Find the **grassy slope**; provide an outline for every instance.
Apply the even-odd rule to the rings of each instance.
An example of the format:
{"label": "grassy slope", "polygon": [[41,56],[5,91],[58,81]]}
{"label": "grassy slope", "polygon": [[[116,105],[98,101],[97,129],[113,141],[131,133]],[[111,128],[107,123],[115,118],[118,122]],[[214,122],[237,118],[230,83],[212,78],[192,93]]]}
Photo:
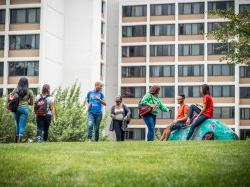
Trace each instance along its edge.
{"label": "grassy slope", "polygon": [[155,142],[151,143],[141,142],[129,142],[121,143],[111,142],[89,143],[60,143],[38,144],[25,144],[17,146],[13,144],[4,144],[0,145],[0,186],[59,186],[160,186],[250,186],[250,141],[237,141],[233,142]]}

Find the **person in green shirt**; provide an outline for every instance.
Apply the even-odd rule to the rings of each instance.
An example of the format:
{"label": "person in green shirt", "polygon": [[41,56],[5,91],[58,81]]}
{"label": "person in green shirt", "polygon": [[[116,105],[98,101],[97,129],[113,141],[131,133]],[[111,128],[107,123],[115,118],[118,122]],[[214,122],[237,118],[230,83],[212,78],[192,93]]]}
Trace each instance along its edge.
{"label": "person in green shirt", "polygon": [[159,86],[156,85],[152,86],[151,85],[149,92],[145,94],[143,98],[141,99],[140,104],[145,105],[152,107],[152,112],[142,117],[147,126],[148,130],[147,137],[147,141],[152,141],[154,140],[155,132],[156,118],[157,114],[161,111],[166,112],[170,111],[169,110],[166,105],[162,103],[161,99],[159,98],[160,88]]}

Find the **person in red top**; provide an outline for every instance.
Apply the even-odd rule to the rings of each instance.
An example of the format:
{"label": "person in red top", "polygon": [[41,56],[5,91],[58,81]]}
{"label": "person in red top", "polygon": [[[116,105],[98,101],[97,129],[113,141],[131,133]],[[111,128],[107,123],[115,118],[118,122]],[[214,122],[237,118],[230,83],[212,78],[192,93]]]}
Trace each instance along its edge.
{"label": "person in red top", "polygon": [[168,140],[168,138],[170,134],[170,132],[175,130],[180,129],[185,126],[186,121],[188,117],[189,110],[189,106],[185,104],[185,95],[183,94],[179,94],[178,98],[177,98],[179,106],[178,109],[178,115],[176,119],[169,125],[166,127],[161,137],[161,141],[166,140]]}
{"label": "person in red top", "polygon": [[205,120],[213,117],[214,104],[212,96],[210,94],[209,87],[207,84],[203,84],[201,88],[201,92],[203,96],[203,105],[195,104],[197,105],[191,105],[187,121],[187,124],[190,124],[190,122],[194,115],[194,113],[195,111],[198,115],[195,121],[192,122],[189,132],[186,139],[189,140],[192,136],[194,132],[194,129],[203,123]]}

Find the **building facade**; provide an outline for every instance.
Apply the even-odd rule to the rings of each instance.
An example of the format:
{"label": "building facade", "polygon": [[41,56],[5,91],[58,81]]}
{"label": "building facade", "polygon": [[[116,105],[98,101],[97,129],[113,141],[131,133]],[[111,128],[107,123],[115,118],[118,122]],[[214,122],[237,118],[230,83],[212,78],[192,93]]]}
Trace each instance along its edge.
{"label": "building facade", "polygon": [[106,48],[106,0],[95,0],[89,1],[73,0],[69,1],[63,0],[0,0],[0,82],[0,95],[10,92],[16,85],[20,77],[25,76],[29,79],[30,85],[35,94],[42,84],[49,83],[54,88],[61,86],[65,87],[70,85],[77,81],[81,84],[82,90],[82,98],[88,90],[93,89],[94,82],[101,80],[105,82]]}
{"label": "building facade", "polygon": [[118,92],[124,97],[124,103],[128,104],[132,111],[132,120],[127,133],[127,139],[144,139],[147,130],[143,120],[139,119],[137,106],[141,97],[149,90],[150,85],[156,84],[161,86],[160,98],[172,108],[176,111],[172,113],[159,113],[158,118],[157,128],[161,130],[174,119],[177,112],[178,105],[176,100],[179,93],[184,93],[188,104],[202,102],[199,90],[199,86],[207,82],[211,87],[211,92],[215,101],[215,105],[214,118],[219,120],[233,129],[239,135],[243,138],[249,136],[250,122],[250,68],[243,65],[232,66],[225,61],[220,61],[224,50],[229,50],[230,46],[219,43],[210,33],[218,28],[226,20],[207,12],[218,9],[234,9],[236,13],[243,9],[250,10],[250,2],[246,0],[239,1],[203,0],[125,0],[120,1],[119,12],[118,69]]}

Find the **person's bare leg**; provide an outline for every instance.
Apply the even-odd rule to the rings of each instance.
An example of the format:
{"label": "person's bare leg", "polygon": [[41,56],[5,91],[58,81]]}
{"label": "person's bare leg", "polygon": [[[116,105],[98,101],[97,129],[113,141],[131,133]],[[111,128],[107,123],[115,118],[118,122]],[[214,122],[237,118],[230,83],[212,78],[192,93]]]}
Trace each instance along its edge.
{"label": "person's bare leg", "polygon": [[168,137],[170,133],[170,126],[167,126],[164,130],[160,140],[162,141],[166,140],[167,136]]}

